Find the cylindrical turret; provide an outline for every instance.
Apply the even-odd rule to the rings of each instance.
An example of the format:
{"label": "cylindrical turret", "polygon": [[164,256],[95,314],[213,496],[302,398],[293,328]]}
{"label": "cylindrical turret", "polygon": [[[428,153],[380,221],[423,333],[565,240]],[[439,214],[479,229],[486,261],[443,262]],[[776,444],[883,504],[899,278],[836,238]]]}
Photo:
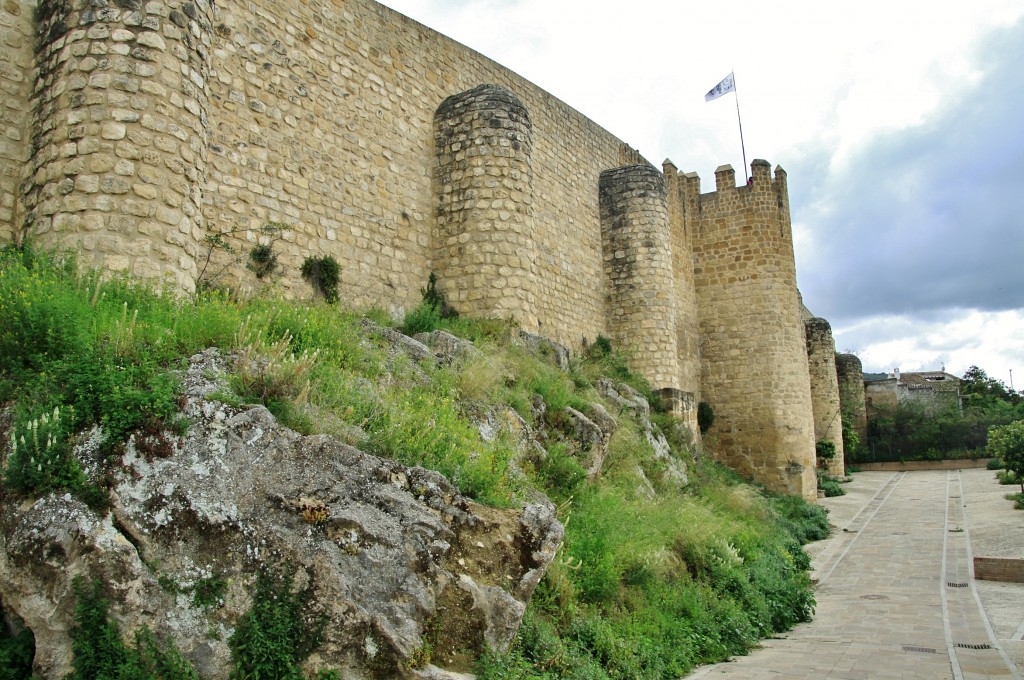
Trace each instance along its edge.
{"label": "cylindrical turret", "polygon": [[[859,358],[852,354],[836,354],[836,364],[840,398],[843,417],[849,419],[849,425],[859,438],[860,442],[866,443],[867,427],[866,400],[862,364]],[[856,452],[846,452],[851,455]]]}
{"label": "cylindrical turret", "polygon": [[0,4],[0,113],[0,247],[16,240],[21,228],[22,209],[21,202],[21,184],[30,155],[32,108],[30,100],[33,82],[32,76],[35,64],[34,49],[35,39],[33,21],[37,2],[13,0]]}
{"label": "cylindrical turret", "polygon": [[38,117],[33,141],[36,150],[27,200],[26,227],[39,243],[79,250],[84,264],[164,282],[175,289],[190,291],[195,287],[197,248],[203,237],[201,209],[207,139],[205,121],[211,23],[208,0],[144,3],[136,1],[77,0],[41,3],[39,73],[35,93]]}
{"label": "cylindrical turret", "polygon": [[444,100],[435,115],[435,151],[438,157],[437,183],[438,200],[435,263],[442,288],[457,311],[475,316],[516,319],[522,329],[537,333],[535,256],[532,201],[531,124],[527,109],[513,93],[497,85],[482,85]]}
{"label": "cylindrical turret", "polygon": [[842,476],[845,472],[840,397],[835,358],[835,345],[830,325],[827,320],[820,318],[812,318],[804,322],[816,442],[831,442],[835,447],[835,456],[829,460],[822,461],[825,465],[824,471],[830,476]]}
{"label": "cylindrical turret", "polygon": [[631,350],[631,368],[647,378],[656,389],[679,389],[679,375],[672,250],[667,195],[662,175],[653,166],[642,164],[602,171],[599,182],[601,222],[605,276],[608,282],[607,317],[611,340],[618,346]]}

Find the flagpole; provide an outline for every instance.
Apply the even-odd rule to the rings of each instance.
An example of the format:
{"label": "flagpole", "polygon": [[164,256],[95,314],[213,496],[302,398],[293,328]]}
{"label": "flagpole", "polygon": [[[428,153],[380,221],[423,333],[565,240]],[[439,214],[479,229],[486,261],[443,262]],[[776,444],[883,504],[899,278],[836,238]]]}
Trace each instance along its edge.
{"label": "flagpole", "polygon": [[745,145],[743,136],[742,123],[740,115],[740,109],[738,99],[738,88],[735,82],[735,76],[733,70],[733,91],[735,99],[741,144],[745,177],[745,181],[749,184],[749,168],[747,161],[745,150]]}

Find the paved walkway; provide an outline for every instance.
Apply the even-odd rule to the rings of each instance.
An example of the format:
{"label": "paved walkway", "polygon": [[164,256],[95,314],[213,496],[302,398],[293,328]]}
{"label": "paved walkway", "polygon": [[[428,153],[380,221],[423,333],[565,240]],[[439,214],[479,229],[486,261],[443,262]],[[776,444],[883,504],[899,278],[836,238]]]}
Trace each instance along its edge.
{"label": "paved walkway", "polygon": [[[696,670],[689,679],[730,677],[751,680],[789,678],[861,680],[888,678],[931,680],[980,680],[988,678],[1022,680],[1009,655],[1024,629],[1024,586],[1009,584],[998,590],[977,588],[973,580],[971,522],[983,524],[1001,543],[986,545],[986,556],[1019,556],[1024,545],[1024,513],[1012,511],[1012,503],[1001,499],[1008,487],[999,487],[988,470],[905,472],[866,472],[855,475],[847,496],[824,501],[835,529],[831,539],[807,546],[813,558],[817,605],[816,618],[778,639],[769,640],[748,656]],[[999,611],[999,624],[995,630],[982,602]]]}

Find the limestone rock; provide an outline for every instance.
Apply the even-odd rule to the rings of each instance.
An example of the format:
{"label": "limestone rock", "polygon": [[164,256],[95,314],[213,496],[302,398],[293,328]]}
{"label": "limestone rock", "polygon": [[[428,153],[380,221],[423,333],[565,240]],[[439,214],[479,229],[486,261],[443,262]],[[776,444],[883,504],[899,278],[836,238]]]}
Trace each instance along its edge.
{"label": "limestone rock", "polygon": [[393,329],[379,326],[369,319],[364,319],[360,321],[364,327],[383,338],[392,345],[393,349],[403,352],[417,361],[436,361],[437,359],[429,347],[420,341],[405,335]]}
{"label": "limestone rock", "polygon": [[477,356],[480,352],[471,341],[457,337],[443,330],[436,330],[428,333],[421,333],[414,335],[413,339],[432,349],[439,358],[446,364],[450,364],[456,361],[462,361]]}
{"label": "limestone rock", "polygon": [[569,371],[570,367],[571,351],[566,347],[560,344],[538,335],[521,331],[519,337],[526,347],[536,354],[548,358],[562,371]]}
{"label": "limestone rock", "polygon": [[[104,579],[115,616],[126,633],[145,623],[159,635],[170,635],[204,677],[227,677],[230,658],[226,640],[250,605],[254,577],[264,565],[294,564],[297,584],[313,591],[312,607],[329,618],[324,643],[307,663],[307,672],[329,667],[352,679],[369,678],[368,665],[389,667],[394,677],[459,678],[482,647],[508,648],[529,598],[556,553],[564,533],[549,503],[528,505],[519,510],[489,509],[465,498],[438,473],[371,456],[326,436],[302,436],[282,426],[263,406],[240,411],[204,397],[217,389],[215,374],[224,369],[215,349],[193,357],[184,382],[185,414],[192,424],[170,457],[147,459],[129,443],[113,491],[113,511],[101,517],[70,496],[49,496],[21,505],[4,500],[0,520],[0,595],[4,608],[20,617],[37,635],[37,674],[61,678],[69,669],[74,596],[70,584],[75,574]],[[212,575],[229,584],[221,607],[198,609],[186,593],[189,586]],[[429,627],[434,637],[433,667],[414,671],[410,667]],[[177,594],[160,587],[169,581],[178,585]]]}

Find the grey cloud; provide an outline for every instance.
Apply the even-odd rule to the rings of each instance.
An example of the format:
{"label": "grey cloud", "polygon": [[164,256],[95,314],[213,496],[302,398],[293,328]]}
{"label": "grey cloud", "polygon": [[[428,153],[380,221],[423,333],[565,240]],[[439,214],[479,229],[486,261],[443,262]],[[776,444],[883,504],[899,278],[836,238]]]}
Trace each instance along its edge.
{"label": "grey cloud", "polygon": [[810,156],[789,169],[794,219],[807,225],[815,235],[816,253],[798,263],[800,282],[806,302],[817,313],[838,323],[881,314],[908,314],[952,308],[996,310],[1024,308],[1024,214],[1019,203],[1024,196],[1024,34],[1024,21],[992,35],[980,55],[983,80],[960,100],[916,128],[880,135],[853,159],[844,175],[821,174],[828,158]]}

